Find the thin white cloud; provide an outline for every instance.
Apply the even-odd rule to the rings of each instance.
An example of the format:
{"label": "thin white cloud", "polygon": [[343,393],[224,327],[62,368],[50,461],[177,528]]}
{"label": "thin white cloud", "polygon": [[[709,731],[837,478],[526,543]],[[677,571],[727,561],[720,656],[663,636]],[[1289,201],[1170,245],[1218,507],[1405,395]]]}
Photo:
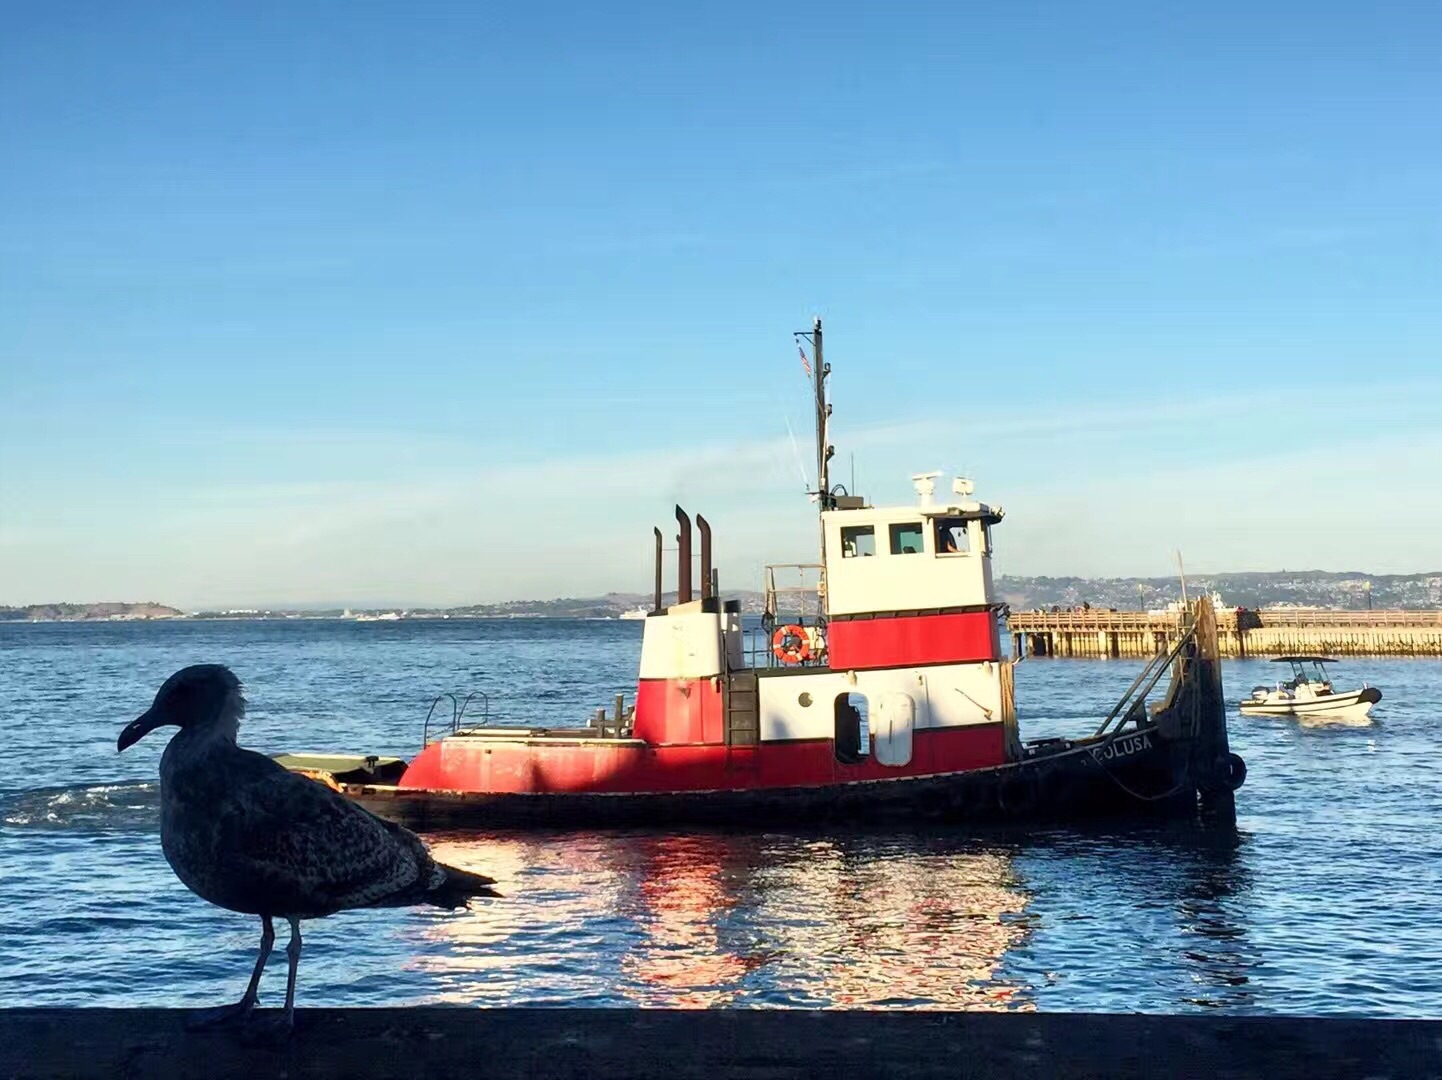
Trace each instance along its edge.
{"label": "thin white cloud", "polygon": [[[649,587],[652,524],[672,535],[671,502],[706,515],[717,530],[718,562],[729,586],[755,587],[764,563],[810,559],[815,547],[814,507],[802,493],[789,438],[532,461],[515,458],[481,467],[439,442],[391,480],[306,480],[305,435],[299,440],[287,474],[302,479],[193,486],[169,491],[111,491],[102,529],[91,514],[46,521],[42,507],[29,507],[23,519],[7,512],[0,531],[0,598],[9,603],[139,597],[194,606],[365,601],[446,604]],[[1429,499],[1429,463],[1442,459],[1442,440],[1437,435],[1372,437],[1365,426],[1333,424],[1338,440],[1319,449],[1292,449],[1285,438],[1268,442],[1232,399],[1219,395],[1207,401],[1171,404],[1140,416],[1128,406],[894,423],[838,434],[837,480],[847,451],[858,449],[862,492],[881,502],[911,498],[909,475],[935,467],[975,465],[982,495],[1009,507],[998,536],[1001,573],[1168,573],[1172,548],[1181,546],[1198,570],[1310,565],[1402,570],[1436,568],[1442,500]],[[1306,415],[1315,424],[1345,419],[1351,403],[1324,401]],[[1083,449],[1100,432],[1109,438],[1094,467]],[[1216,431],[1224,422],[1252,435],[1246,442]],[[803,463],[811,461],[809,434],[797,433]],[[1049,439],[1056,453],[1036,454],[1037,440]],[[66,498],[93,505],[85,491],[69,491]]]}

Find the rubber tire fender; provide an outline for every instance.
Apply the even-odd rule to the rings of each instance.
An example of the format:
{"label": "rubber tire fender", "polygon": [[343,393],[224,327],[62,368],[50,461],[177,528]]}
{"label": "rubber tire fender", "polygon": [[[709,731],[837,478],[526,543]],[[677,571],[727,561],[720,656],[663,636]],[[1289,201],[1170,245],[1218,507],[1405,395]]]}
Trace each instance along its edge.
{"label": "rubber tire fender", "polygon": [[1234,791],[1238,789],[1244,784],[1247,773],[1247,767],[1244,759],[1234,752],[1230,752],[1221,762],[1220,772],[1222,783],[1229,790]]}

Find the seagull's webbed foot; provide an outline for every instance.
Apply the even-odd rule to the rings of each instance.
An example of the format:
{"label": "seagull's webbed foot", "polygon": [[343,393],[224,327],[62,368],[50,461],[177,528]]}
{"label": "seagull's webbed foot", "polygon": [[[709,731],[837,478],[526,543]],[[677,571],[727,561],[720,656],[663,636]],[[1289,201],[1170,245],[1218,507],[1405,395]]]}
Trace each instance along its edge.
{"label": "seagull's webbed foot", "polygon": [[229,1005],[197,1011],[187,1018],[185,1026],[187,1030],[194,1031],[232,1027],[244,1024],[250,1020],[258,1000],[258,991],[260,979],[274,943],[274,931],[271,916],[262,915],[263,931],[256,963],[246,990],[240,1001]]}
{"label": "seagull's webbed foot", "polygon": [[253,997],[248,996],[237,1002],[223,1006],[198,1010],[187,1017],[184,1028],[189,1031],[198,1031],[234,1027],[246,1024],[251,1019],[257,1000]]}

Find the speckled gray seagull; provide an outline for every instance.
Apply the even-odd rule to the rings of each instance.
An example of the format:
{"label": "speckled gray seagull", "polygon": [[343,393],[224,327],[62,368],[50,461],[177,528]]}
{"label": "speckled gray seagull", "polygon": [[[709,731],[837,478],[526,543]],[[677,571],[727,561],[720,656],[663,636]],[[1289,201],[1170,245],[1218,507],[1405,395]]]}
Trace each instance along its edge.
{"label": "speckled gray seagull", "polygon": [[436,863],[416,834],[376,816],[318,782],[291,772],[265,755],[239,747],[236,738],[245,707],[238,678],[222,664],[185,667],[165,680],[149,709],[123,729],[116,743],[120,752],[160,725],[180,727],[165,749],[160,765],[162,850],[179,879],[202,898],[227,909],[260,916],[263,926],[259,955],[244,995],[237,1003],[195,1014],[191,1027],[249,1020],[258,999],[258,985],[275,940],[272,919],[283,918],[290,924],[289,965],[282,1029],[293,1028],[295,981],[301,949],[300,919],[328,916],[341,910],[426,904],[455,909],[474,896],[496,896],[492,878]]}

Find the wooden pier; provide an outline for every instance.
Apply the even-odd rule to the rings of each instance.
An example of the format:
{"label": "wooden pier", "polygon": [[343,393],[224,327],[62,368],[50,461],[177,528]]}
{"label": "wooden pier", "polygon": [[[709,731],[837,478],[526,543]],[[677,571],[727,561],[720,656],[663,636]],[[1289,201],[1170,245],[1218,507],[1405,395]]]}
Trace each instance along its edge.
{"label": "wooden pier", "polygon": [[827,1011],[744,1008],[711,1010],[417,1007],[298,1010],[295,1036],[277,1041],[230,1031],[186,1034],[183,1012],[159,1009],[0,1009],[0,1076],[8,1078],[192,1078],[252,1080],[257,1077],[326,1080],[408,1076],[534,1080],[539,1077],[642,1080],[787,1080],[811,1077],[874,1077],[898,1080],[999,1080],[1172,1077],[1434,1078],[1442,1074],[1442,1021],[1337,1017],[921,1011]]}
{"label": "wooden pier", "polygon": [[[1353,656],[1442,656],[1442,610],[1396,611],[1328,611],[1264,608],[1219,610],[1217,618],[1221,655],[1239,658],[1285,654],[1312,654]],[[1164,650],[1180,631],[1179,613],[1072,609],[1061,611],[1011,612],[1007,618],[1014,657],[1140,657]]]}

